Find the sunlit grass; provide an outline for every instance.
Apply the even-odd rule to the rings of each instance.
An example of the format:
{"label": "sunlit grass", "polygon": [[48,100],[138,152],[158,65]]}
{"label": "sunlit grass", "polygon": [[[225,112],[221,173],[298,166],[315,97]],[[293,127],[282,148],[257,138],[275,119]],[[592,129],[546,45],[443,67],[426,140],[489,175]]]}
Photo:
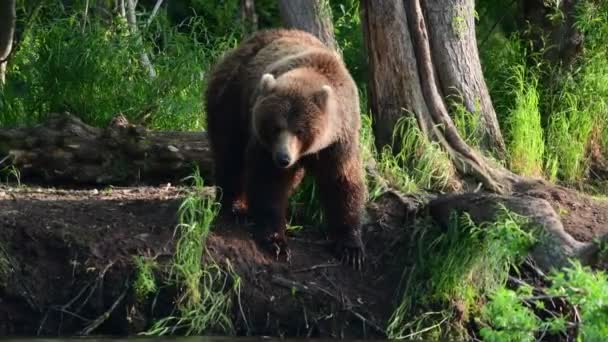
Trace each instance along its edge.
{"label": "sunlit grass", "polygon": [[175,232],[177,240],[173,260],[170,266],[167,283],[180,289],[180,294],[176,301],[176,313],[155,323],[145,334],[150,335],[165,335],[179,332],[188,335],[199,335],[218,330],[228,333],[233,332],[233,327],[230,312],[234,297],[240,294],[240,279],[227,260],[222,268],[207,252],[205,245],[211,229],[211,225],[219,212],[219,203],[215,202],[212,196],[204,193],[203,181],[197,171],[192,177],[194,184],[194,190],[183,202],[178,210],[179,223]]}

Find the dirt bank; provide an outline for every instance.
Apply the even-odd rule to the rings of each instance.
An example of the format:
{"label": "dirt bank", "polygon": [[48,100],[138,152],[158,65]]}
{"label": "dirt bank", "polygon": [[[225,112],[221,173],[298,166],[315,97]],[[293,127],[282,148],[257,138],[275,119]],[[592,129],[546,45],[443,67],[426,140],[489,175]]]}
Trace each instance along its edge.
{"label": "dirt bank", "polygon": [[[83,333],[119,335],[136,334],[146,329],[153,321],[170,313],[175,297],[175,289],[165,288],[146,303],[138,302],[131,287],[135,274],[132,261],[134,255],[152,255],[168,263],[174,248],[173,233],[177,222],[176,213],[185,193],[182,188],[164,187],[113,188],[101,190],[61,190],[26,188],[0,188],[0,329],[0,335],[70,335]],[[280,263],[260,251],[250,238],[246,226],[225,220],[217,221],[206,245],[216,261],[229,260],[242,280],[240,304],[235,306],[232,316],[239,334],[327,337],[381,337],[394,306],[393,298],[406,260],[401,259],[398,248],[404,246],[415,207],[403,206],[386,198],[371,206],[372,220],[364,229],[367,252],[367,265],[361,272],[339,265],[329,250],[322,229],[306,229],[291,240],[292,264]],[[608,232],[608,202],[580,196],[567,189],[538,189],[529,194],[548,200],[560,212],[566,231],[581,241],[588,241]]]}

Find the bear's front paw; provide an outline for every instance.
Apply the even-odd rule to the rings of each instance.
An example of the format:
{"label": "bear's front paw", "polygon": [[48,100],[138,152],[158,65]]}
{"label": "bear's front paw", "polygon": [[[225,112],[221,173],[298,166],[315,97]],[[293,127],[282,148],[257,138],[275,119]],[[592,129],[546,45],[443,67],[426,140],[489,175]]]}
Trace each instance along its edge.
{"label": "bear's front paw", "polygon": [[336,242],[336,251],[341,260],[343,264],[349,265],[358,270],[361,270],[365,259],[365,252],[360,233],[356,231],[353,231],[338,238]]}
{"label": "bear's front paw", "polygon": [[289,262],[291,258],[291,252],[286,241],[285,236],[277,232],[267,233],[258,235],[257,239],[263,249],[270,253],[278,260],[283,260]]}

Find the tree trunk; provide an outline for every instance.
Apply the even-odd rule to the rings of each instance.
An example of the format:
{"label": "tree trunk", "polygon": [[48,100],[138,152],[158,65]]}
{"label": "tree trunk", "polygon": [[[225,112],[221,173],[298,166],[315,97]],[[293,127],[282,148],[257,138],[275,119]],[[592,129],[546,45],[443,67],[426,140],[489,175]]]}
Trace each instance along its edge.
{"label": "tree trunk", "polygon": [[544,49],[544,58],[552,64],[567,67],[571,65],[582,51],[583,41],[583,36],[580,31],[576,29],[576,9],[582,0],[562,0],[557,8],[549,2],[541,0],[526,0],[522,2],[523,12],[524,26],[522,30],[533,43],[536,50]]}
{"label": "tree trunk", "polygon": [[89,126],[71,115],[52,114],[45,124],[31,128],[15,129],[0,129],[0,170],[7,166],[14,166],[24,179],[41,179],[48,183],[64,183],[77,185],[150,183],[175,182],[192,174],[194,166],[198,166],[202,175],[206,180],[211,178],[212,160],[205,132],[153,132],[131,125],[122,116],[116,117],[107,129],[100,129]]}
{"label": "tree trunk", "polygon": [[258,17],[256,13],[254,0],[241,0],[241,18],[245,32],[249,34],[250,33],[255,32],[258,28]]}
{"label": "tree trunk", "polygon": [[4,85],[6,80],[6,76],[7,60],[12,50],[15,29],[16,21],[16,17],[15,0],[4,0],[0,2],[0,87]]}
{"label": "tree trunk", "polygon": [[[435,74],[439,72],[448,73],[448,66],[438,64],[431,54],[434,35],[429,35],[420,0],[378,2],[370,0],[362,0],[362,18],[367,49],[370,57],[370,97],[377,147],[381,148],[390,142],[395,122],[407,112],[415,116],[422,130],[429,138],[438,142],[449,154],[462,177],[471,176],[482,182],[487,190],[499,192],[508,191],[520,178],[506,170],[491,164],[487,159],[469,147],[459,134],[449,115],[439,80]],[[473,63],[466,68],[474,71],[478,75],[482,75],[477,59],[473,59]],[[454,82],[471,82],[478,79],[474,77],[459,76],[454,78]],[[439,21],[432,24],[440,26],[449,24]],[[470,85],[466,87],[461,85],[461,89],[476,89]],[[443,28],[443,32],[451,32],[451,23],[449,28]],[[456,62],[454,58],[443,60]],[[441,32],[442,28],[438,27],[435,32]],[[482,83],[477,83],[479,87],[486,86]],[[452,70],[459,70],[453,65]],[[458,47],[464,51],[466,47]],[[460,45],[453,41],[454,46]],[[451,47],[446,44],[446,49]]]}
{"label": "tree trunk", "polygon": [[424,13],[428,21],[429,36],[433,61],[439,80],[440,89],[445,97],[451,97],[451,101],[463,104],[468,112],[478,115],[481,123],[481,131],[477,133],[481,143],[481,147],[484,151],[493,152],[501,159],[505,157],[505,145],[485,80],[483,76],[477,45],[475,28],[474,1],[470,0],[453,0],[448,2],[439,0],[429,0],[424,2]]}
{"label": "tree trunk", "polygon": [[[361,8],[364,38],[369,58],[369,102],[373,118],[373,127],[376,146],[380,150],[388,145],[392,145],[393,130],[398,120],[404,115],[414,114],[418,118],[428,116],[428,109],[422,95],[413,45],[407,23],[404,7],[402,1],[389,1],[379,4],[373,0],[363,0]],[[419,118],[418,122],[425,133],[433,129],[426,121]],[[410,109],[409,114],[403,109]]]}
{"label": "tree trunk", "polygon": [[283,24],[285,27],[303,30],[311,33],[318,37],[323,42],[332,48],[337,49],[337,45],[335,41],[331,10],[327,0],[279,0],[279,8]]}

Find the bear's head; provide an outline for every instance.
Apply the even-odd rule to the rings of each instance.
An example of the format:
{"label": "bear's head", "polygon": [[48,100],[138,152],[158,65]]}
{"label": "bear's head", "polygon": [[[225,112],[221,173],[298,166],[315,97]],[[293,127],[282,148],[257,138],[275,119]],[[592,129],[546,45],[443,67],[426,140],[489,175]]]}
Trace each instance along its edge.
{"label": "bear's head", "polygon": [[286,168],[292,167],[302,156],[313,154],[325,148],[333,143],[337,134],[338,127],[337,102],[334,91],[325,78],[309,70],[294,69],[276,78],[271,74],[264,74],[259,82],[258,95],[254,104],[252,118],[253,133],[259,142],[270,152],[277,167]]}

